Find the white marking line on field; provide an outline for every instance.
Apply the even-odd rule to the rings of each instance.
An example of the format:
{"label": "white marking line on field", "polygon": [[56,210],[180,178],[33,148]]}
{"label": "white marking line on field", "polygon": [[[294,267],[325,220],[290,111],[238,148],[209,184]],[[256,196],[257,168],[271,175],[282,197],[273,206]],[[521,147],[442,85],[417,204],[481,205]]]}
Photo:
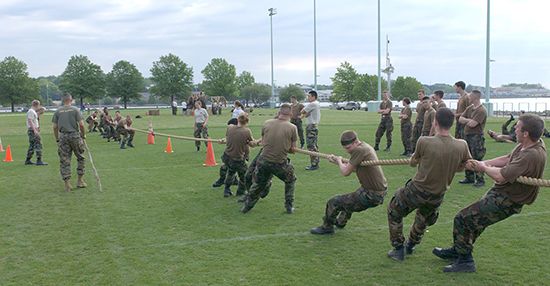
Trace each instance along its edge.
{"label": "white marking line on field", "polygon": [[[263,234],[244,236],[240,236],[224,238],[217,238],[198,240],[183,241],[177,242],[146,245],[149,247],[155,247],[160,248],[164,247],[185,246],[192,245],[215,244],[243,241],[253,241],[266,239],[295,237],[308,236],[314,236],[307,231],[305,232],[283,233]],[[379,226],[365,228],[347,228],[343,231],[354,233],[376,230],[377,231],[389,229],[387,225]],[[542,212],[533,212],[515,215],[510,218],[519,217],[529,217],[550,214],[550,211],[544,211]],[[435,223],[437,225],[442,225],[453,224],[453,219],[448,221]]]}

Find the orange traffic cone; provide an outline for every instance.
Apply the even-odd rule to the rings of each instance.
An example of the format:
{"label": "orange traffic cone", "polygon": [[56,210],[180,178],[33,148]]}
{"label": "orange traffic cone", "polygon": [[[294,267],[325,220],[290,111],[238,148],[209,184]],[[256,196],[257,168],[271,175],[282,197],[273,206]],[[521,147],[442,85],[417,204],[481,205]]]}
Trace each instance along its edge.
{"label": "orange traffic cone", "polygon": [[168,137],[168,139],[165,151],[163,152],[169,153],[173,153],[173,151],[170,137]]}
{"label": "orange traffic cone", "polygon": [[3,148],[2,142],[0,137],[0,152],[4,152],[5,150]]}
{"label": "orange traffic cone", "polygon": [[208,141],[207,146],[207,152],[205,161],[203,165],[204,166],[217,166],[217,164],[215,160],[215,157],[213,147],[211,141]]}
{"label": "orange traffic cone", "polygon": [[151,144],[149,145],[155,144],[154,136],[153,132],[149,132],[148,135],[147,140],[147,144]]}
{"label": "orange traffic cone", "polygon": [[13,162],[11,150],[11,145],[8,145],[6,151],[6,155],[4,160],[2,161],[7,162]]}

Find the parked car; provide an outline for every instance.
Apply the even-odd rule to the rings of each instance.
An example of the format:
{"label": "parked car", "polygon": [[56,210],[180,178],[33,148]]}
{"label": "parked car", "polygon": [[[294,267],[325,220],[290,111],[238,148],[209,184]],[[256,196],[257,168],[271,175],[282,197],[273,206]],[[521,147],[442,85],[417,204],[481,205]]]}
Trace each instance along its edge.
{"label": "parked car", "polygon": [[349,110],[353,111],[356,110],[360,110],[361,108],[360,104],[356,102],[349,102],[344,106],[339,109],[342,110]]}

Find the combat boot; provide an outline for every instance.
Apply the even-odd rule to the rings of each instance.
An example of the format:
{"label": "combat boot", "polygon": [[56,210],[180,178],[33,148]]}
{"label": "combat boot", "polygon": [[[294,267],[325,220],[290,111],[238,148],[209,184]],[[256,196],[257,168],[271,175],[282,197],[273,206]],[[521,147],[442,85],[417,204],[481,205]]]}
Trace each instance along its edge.
{"label": "combat boot", "polygon": [[28,158],[26,159],[24,164],[27,165],[35,165],[35,163],[30,160],[32,159]]}
{"label": "combat boot", "polygon": [[379,143],[375,144],[374,149],[376,151],[380,150],[379,149],[379,144],[377,144]]}
{"label": "combat boot", "polygon": [[224,190],[224,197],[229,197],[233,195],[230,189],[226,187]]}
{"label": "combat boot", "polygon": [[332,226],[328,227],[324,225],[317,227],[311,229],[310,232],[312,234],[324,235],[327,234],[334,234],[334,227]]}
{"label": "combat boot", "polygon": [[80,188],[86,188],[87,186],[86,182],[83,179],[83,175],[79,175],[78,178],[77,183],[77,187]]}
{"label": "combat boot", "polygon": [[444,267],[443,272],[476,272],[476,267],[471,253],[470,253],[463,255],[459,255],[457,259],[454,263]]}
{"label": "combat boot", "polygon": [[388,252],[388,257],[394,260],[399,261],[404,261],[405,255],[405,250],[403,246],[402,245],[397,247],[396,247]]}
{"label": "combat boot", "polygon": [[71,192],[72,190],[72,185],[70,184],[70,180],[68,179],[64,181],[65,187],[65,191],[67,192]]}
{"label": "combat boot", "polygon": [[224,184],[224,180],[220,178],[221,179],[219,179],[215,182],[212,184],[212,187],[216,188],[222,186]]}
{"label": "combat boot", "polygon": [[416,244],[413,243],[409,240],[405,242],[405,253],[406,255],[410,255],[413,254],[413,253],[415,249]]}
{"label": "combat boot", "polygon": [[127,142],[127,146],[133,148],[134,148],[134,146],[132,142],[134,140],[130,140]]}
{"label": "combat boot", "polygon": [[38,157],[36,164],[34,165],[41,166],[45,166],[49,164],[45,162],[44,162],[39,158]]}
{"label": "combat boot", "polygon": [[385,152],[389,152],[391,149],[391,145],[387,145],[387,146],[384,150]]}
{"label": "combat boot", "polygon": [[458,258],[458,254],[455,249],[454,247],[446,248],[441,248],[437,247],[432,250],[432,252],[433,254],[438,257],[442,259],[451,260],[457,259]]}
{"label": "combat boot", "polygon": [[122,143],[121,141],[120,148],[121,149],[126,149],[125,145],[126,145],[124,141]]}

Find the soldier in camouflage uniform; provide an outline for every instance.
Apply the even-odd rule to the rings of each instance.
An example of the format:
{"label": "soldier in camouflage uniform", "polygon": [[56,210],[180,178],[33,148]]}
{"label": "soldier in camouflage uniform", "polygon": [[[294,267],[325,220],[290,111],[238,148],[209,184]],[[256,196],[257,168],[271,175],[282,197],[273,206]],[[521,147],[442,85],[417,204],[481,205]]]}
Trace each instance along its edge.
{"label": "soldier in camouflage uniform", "polygon": [[[306,141],[307,147],[309,151],[319,152],[318,141],[318,126],[320,122],[321,115],[320,110],[320,105],[317,99],[318,95],[316,91],[313,90],[308,93],[308,99],[309,103],[303,108],[301,112],[303,116],[307,118],[306,136]],[[311,171],[319,169],[319,157],[315,156],[310,156],[310,165],[304,169]]]}
{"label": "soldier in camouflage uniform", "polygon": [[465,110],[470,104],[470,100],[468,94],[465,90],[466,85],[463,81],[459,81],[454,84],[455,91],[459,94],[459,99],[457,103],[457,109],[455,114],[456,122],[455,134],[455,138],[460,139],[465,139],[464,130],[464,124],[460,122],[460,118]]}
{"label": "soldier in camouflage uniform", "polygon": [[291,105],[292,111],[291,123],[295,125],[297,128],[300,141],[300,148],[303,148],[305,142],[304,137],[304,132],[302,124],[301,111],[304,107],[304,105],[303,104],[298,102],[296,96],[291,96]]}
{"label": "soldier in camouflage uniform", "polygon": [[[222,160],[222,164],[220,166],[218,179],[212,185],[212,187],[216,188],[221,186],[224,185],[228,168],[227,167],[223,162],[223,158]],[[231,118],[227,123],[227,125],[236,125],[239,123],[238,122],[237,118]],[[233,185],[237,185],[238,181],[236,177],[234,175],[233,180]],[[246,156],[245,160],[248,161],[248,154],[246,154]]]}
{"label": "soldier in camouflage uniform", "polygon": [[409,156],[412,154],[411,141],[412,124],[411,121],[412,116],[412,112],[409,106],[411,102],[409,98],[405,97],[402,102],[403,108],[400,113],[399,117],[401,121],[401,137],[402,143],[404,147],[404,151],[401,155],[405,156]]}
{"label": "soldier in camouflage uniform", "polygon": [[135,132],[134,130],[129,129],[131,126],[133,122],[130,115],[127,115],[125,119],[118,120],[116,132],[120,138],[120,148],[122,149],[126,149],[126,145],[129,147],[134,148],[133,141],[134,136]]}
{"label": "soldier in camouflage uniform", "polygon": [[354,212],[360,212],[377,206],[383,203],[383,200],[387,190],[387,182],[380,166],[361,166],[361,162],[369,160],[378,160],[376,153],[372,147],[366,143],[358,140],[357,135],[354,131],[344,131],[341,136],[341,146],[351,155],[349,162],[343,163],[341,157],[332,156],[328,159],[333,163],[338,164],[340,171],[343,176],[348,176],[355,172],[361,185],[355,192],[335,196],[327,202],[323,225],[309,230],[313,234],[330,234],[334,233],[334,226],[341,228],[345,227]]}
{"label": "soldier in camouflage uniform", "polygon": [[532,204],[536,199],[539,190],[538,186],[525,185],[516,181],[519,176],[524,176],[534,178],[542,178],[545,167],[547,153],[544,142],[540,139],[544,128],[544,123],[541,118],[536,115],[521,115],[515,132],[519,144],[514,148],[510,154],[485,161],[474,161],[470,163],[477,171],[484,172],[494,180],[495,184],[480,200],[461,210],[454,218],[453,237],[453,246],[449,248],[434,248],[433,253],[440,258],[454,260],[452,264],[445,267],[443,272],[474,272],[476,269],[472,254],[474,243],[487,227],[520,212],[525,204]]}
{"label": "soldier in camouflage uniform", "polygon": [[386,133],[386,137],[387,141],[386,149],[383,151],[389,151],[392,143],[393,120],[391,116],[392,107],[392,103],[389,98],[390,96],[386,89],[383,93],[383,100],[380,104],[378,112],[381,116],[381,120],[376,132],[375,137],[375,143],[374,150],[377,151],[379,150],[379,144],[384,133]]}
{"label": "soldier in camouflage uniform", "polygon": [[[480,101],[481,93],[479,90],[473,90],[469,96],[469,98],[472,104],[464,110],[459,120],[464,125],[464,134],[472,155],[475,160],[482,160],[486,152],[484,135],[484,129],[487,118],[487,111]],[[477,172],[466,170],[465,173],[465,179],[460,181],[461,184],[472,184],[476,187],[480,187],[484,185],[484,174],[481,172]]]}
{"label": "soldier in camouflage uniform", "polygon": [[[29,147],[27,152],[27,156],[25,161],[25,165],[41,165],[43,166],[48,164],[42,161],[42,148],[40,132],[39,121],[39,117],[38,110],[41,108],[39,100],[33,100],[30,108],[27,113],[27,118],[26,122],[27,128],[27,133],[29,141]],[[32,162],[31,159],[34,153],[36,153],[37,160],[36,163]]]}
{"label": "soldier in camouflage uniform", "polygon": [[253,174],[252,185],[247,195],[243,206],[241,212],[246,213],[251,210],[269,185],[270,180],[274,175],[285,183],[285,206],[286,212],[290,214],[294,212],[293,202],[294,200],[294,191],[296,178],[294,174],[294,169],[290,162],[287,154],[295,149],[298,136],[296,126],[290,123],[291,111],[291,107],[287,104],[283,104],[280,108],[278,119],[271,119],[266,121],[262,129],[262,141],[263,148],[257,160],[255,169]]}
{"label": "soldier in camouflage uniform", "polygon": [[84,188],[88,185],[83,181],[85,163],[85,159],[83,155],[85,150],[84,142],[85,138],[85,128],[82,116],[78,108],[71,106],[72,101],[72,97],[69,93],[65,93],[62,98],[64,104],[54,114],[52,119],[54,135],[58,145],[58,152],[60,159],[60,171],[62,180],[65,182],[65,189],[68,193],[73,189],[70,183],[71,173],[71,157],[73,152],[76,156],[78,164],[77,169],[78,178],[77,185],[78,188]]}
{"label": "soldier in camouflage uniform", "polygon": [[[207,110],[203,108],[202,103],[201,101],[196,101],[195,104],[194,116],[195,120],[194,127],[194,137],[197,138],[201,138],[201,134],[203,138],[208,138],[208,130],[207,126],[208,118],[208,114]],[[197,151],[200,151],[200,141],[195,141],[195,144]],[[208,142],[205,141],[204,143],[206,147],[208,143]]]}
{"label": "soldier in camouflage uniform", "polygon": [[423,126],[425,112],[427,111],[429,103],[429,97],[425,95],[425,91],[421,88],[417,93],[419,101],[416,107],[417,117],[413,129],[411,140],[411,148],[412,153],[414,153],[418,139],[420,138]]}
{"label": "soldier in camouflage uniform", "polygon": [[[396,191],[388,206],[388,218],[390,238],[393,249],[388,252],[389,257],[398,261],[404,260],[406,254],[412,254],[416,245],[420,243],[427,227],[436,223],[443,198],[456,172],[463,169],[467,161],[471,159],[467,144],[464,140],[456,139],[451,136],[449,130],[452,126],[455,116],[449,108],[440,108],[436,113],[435,124],[436,136],[423,136],[418,141],[417,148],[411,159],[410,163],[413,167],[418,165],[417,172],[413,179],[409,180],[404,187]],[[409,239],[405,242],[403,234],[403,218],[416,209],[415,220],[410,229]]]}

